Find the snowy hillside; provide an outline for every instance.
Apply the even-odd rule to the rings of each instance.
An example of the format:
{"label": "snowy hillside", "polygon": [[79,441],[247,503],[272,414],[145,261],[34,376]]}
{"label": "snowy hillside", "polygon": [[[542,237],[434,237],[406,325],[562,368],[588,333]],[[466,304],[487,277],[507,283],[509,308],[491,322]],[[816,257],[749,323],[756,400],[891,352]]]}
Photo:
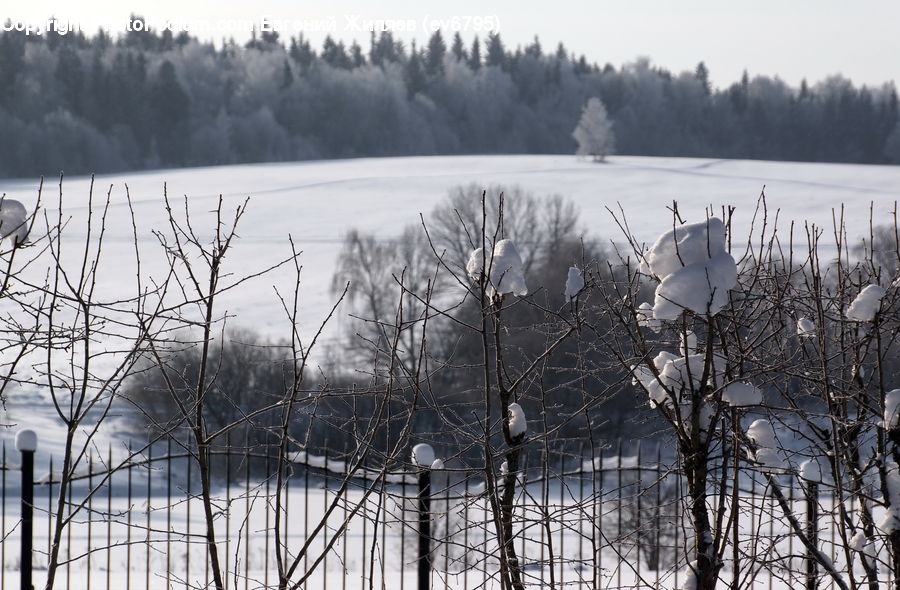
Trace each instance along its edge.
{"label": "snowy hillside", "polygon": [[[164,227],[163,185],[176,206],[186,194],[193,212],[195,227],[210,228],[213,221],[209,215],[221,193],[229,211],[250,196],[250,206],[238,232],[241,238],[226,261],[232,273],[256,271],[290,254],[288,235],[303,250],[302,329],[308,335],[331,307],[329,288],[333,265],[345,231],[352,226],[390,238],[443,198],[451,187],[468,183],[520,185],[537,195],[560,194],[573,200],[581,209],[582,221],[595,236],[616,241],[622,235],[605,207],[623,206],[635,234],[649,242],[673,223],[665,208],[675,199],[687,221],[700,220],[706,206],[736,205],[738,224],[748,227],[761,190],[765,184],[769,207],[780,209],[779,224],[813,222],[831,230],[833,209],[844,203],[850,237],[868,232],[869,204],[873,201],[876,219],[890,214],[900,193],[900,167],[632,157],[614,157],[606,164],[595,164],[564,156],[466,156],[371,159],[181,169],[102,176],[95,178],[94,205],[98,211],[110,187],[112,205],[99,292],[124,296],[134,292],[134,254],[125,188],[127,182],[135,206],[144,268],[163,270],[152,230]],[[286,268],[254,281],[251,285],[222,300],[221,312],[234,316],[231,326],[251,326],[275,338],[286,336],[284,317],[272,286],[289,293],[294,270]],[[77,240],[84,237],[90,178],[66,178],[63,188],[65,214],[73,216],[67,233],[74,252]],[[0,191],[33,209],[37,193],[36,180],[0,180]],[[11,399],[9,414],[0,413],[0,422],[21,421],[21,400]],[[44,188],[43,205],[55,207],[57,188],[51,179]],[[795,229],[797,239],[806,234]]]}

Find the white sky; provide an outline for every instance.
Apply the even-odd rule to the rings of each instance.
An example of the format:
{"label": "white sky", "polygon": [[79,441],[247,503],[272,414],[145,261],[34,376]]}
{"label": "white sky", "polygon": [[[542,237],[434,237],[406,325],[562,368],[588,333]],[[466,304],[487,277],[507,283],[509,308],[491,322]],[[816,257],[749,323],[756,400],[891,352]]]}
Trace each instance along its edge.
{"label": "white sky", "polygon": [[[337,37],[349,41],[355,37],[367,49],[369,32],[347,29],[355,14],[361,19],[411,19],[417,24],[414,33],[399,33],[400,38],[425,41],[431,32],[425,30],[423,20],[481,16],[495,18],[507,46],[529,43],[536,33],[548,52],[562,40],[570,51],[586,54],[590,61],[620,65],[646,55],[656,64],[678,72],[705,60],[715,85],[724,86],[738,79],[745,68],[752,74],[778,75],[793,85],[805,77],[811,82],[839,72],[859,83],[874,84],[900,79],[900,0],[758,0],[742,3],[719,0],[559,0],[541,2],[456,0],[441,2],[398,0],[346,0],[329,2],[286,0],[38,0],[2,0],[0,20],[40,22],[52,15],[77,21],[90,33],[101,23],[121,31],[131,12],[153,19],[170,19],[227,27],[227,19],[258,21],[265,15],[284,20],[334,19]],[[306,32],[318,45],[326,34],[321,32]],[[469,41],[476,32],[473,20],[463,35]],[[219,39],[221,32],[199,35]],[[241,41],[248,35],[237,33],[232,36]]]}

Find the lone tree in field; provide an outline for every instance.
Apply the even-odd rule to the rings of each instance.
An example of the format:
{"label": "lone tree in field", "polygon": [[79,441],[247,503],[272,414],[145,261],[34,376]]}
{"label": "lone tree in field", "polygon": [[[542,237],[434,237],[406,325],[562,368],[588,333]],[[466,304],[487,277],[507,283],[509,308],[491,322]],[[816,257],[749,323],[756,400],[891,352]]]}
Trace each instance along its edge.
{"label": "lone tree in field", "polygon": [[615,145],[615,137],[612,127],[612,123],[608,120],[606,108],[599,98],[590,98],[583,109],[581,118],[572,135],[578,143],[577,156],[592,156],[595,162],[603,162],[607,155],[613,153]]}

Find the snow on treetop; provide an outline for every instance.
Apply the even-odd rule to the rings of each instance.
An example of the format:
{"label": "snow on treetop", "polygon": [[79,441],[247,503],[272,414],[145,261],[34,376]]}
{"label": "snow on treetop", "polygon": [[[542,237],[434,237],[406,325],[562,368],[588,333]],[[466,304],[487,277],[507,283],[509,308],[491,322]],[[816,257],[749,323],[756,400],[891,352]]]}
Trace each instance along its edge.
{"label": "snow on treetop", "polygon": [[762,400],[762,393],[760,389],[748,383],[740,382],[734,382],[726,386],[722,394],[722,400],[729,405],[736,407],[759,405]]}
{"label": "snow on treetop", "polygon": [[847,318],[854,321],[864,322],[868,322],[872,321],[880,306],[881,300],[885,294],[885,290],[881,287],[877,285],[867,285],[857,296],[848,308],[846,314]]}
{"label": "snow on treetop", "polygon": [[[502,294],[512,293],[518,296],[525,296],[528,292],[524,276],[524,269],[522,260],[513,242],[508,239],[502,239],[495,244],[492,254],[487,261],[490,272],[489,278],[491,293]],[[467,273],[472,280],[477,280],[484,271],[483,261],[484,255],[482,247],[472,252],[466,266]]]}
{"label": "snow on treetop", "polygon": [[565,296],[568,300],[574,297],[584,288],[585,284],[584,278],[582,270],[576,267],[570,267],[568,271],[568,275],[565,287]]}
{"label": "snow on treetop", "polygon": [[523,409],[519,404],[514,402],[509,404],[508,410],[509,414],[509,430],[511,438],[516,438],[525,434],[527,430],[527,421]]}
{"label": "snow on treetop", "polygon": [[676,319],[685,308],[700,314],[717,314],[728,302],[727,292],[737,285],[737,268],[734,259],[725,249],[725,229],[722,221],[714,217],[702,222],[682,225],[661,235],[647,253],[644,258],[652,274],[662,281],[657,288],[653,312],[656,319]]}
{"label": "snow on treetop", "polygon": [[25,207],[20,201],[12,199],[2,198],[0,201],[0,239],[11,238],[15,245],[24,243],[28,235],[28,225],[27,221],[28,215]]}

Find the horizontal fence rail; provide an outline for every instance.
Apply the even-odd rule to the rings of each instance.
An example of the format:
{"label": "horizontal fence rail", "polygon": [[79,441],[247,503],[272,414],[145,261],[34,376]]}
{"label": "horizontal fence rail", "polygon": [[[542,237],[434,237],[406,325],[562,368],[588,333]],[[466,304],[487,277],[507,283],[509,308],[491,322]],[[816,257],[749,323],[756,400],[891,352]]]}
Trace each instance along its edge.
{"label": "horizontal fence rail", "polygon": [[[361,588],[440,589],[500,588],[498,546],[484,471],[462,467],[389,469],[359,462],[353,453],[293,453],[282,478],[281,502],[274,501],[279,480],[270,449],[226,446],[211,453],[222,476],[214,487],[216,537],[227,578],[223,583],[234,590],[278,587],[277,551],[287,548],[287,558],[296,558],[301,547],[307,547],[292,579],[307,589]],[[683,479],[657,445],[649,454],[641,444],[620,443],[602,448],[534,449],[520,476],[515,505],[515,542],[526,587],[542,588],[679,588],[684,581],[691,543]],[[64,508],[66,523],[60,545],[60,570],[54,587],[99,589],[212,588],[199,474],[191,455],[170,440],[136,453],[131,446],[88,454],[83,471],[72,477]],[[736,551],[720,572],[721,588],[832,587],[832,581],[818,571],[791,530],[764,477],[747,470],[729,492],[726,518],[736,519]],[[58,458],[36,467],[31,486],[18,484],[28,458],[2,446],[0,524],[2,532],[0,590],[18,588],[32,574],[35,587],[44,587],[54,528],[60,481]],[[845,553],[835,525],[842,498],[827,485],[804,486],[787,474],[780,476],[786,501],[825,554],[840,567]],[[33,534],[28,536],[28,515],[19,506],[33,492]],[[848,518],[854,518],[854,506],[843,506]],[[280,537],[276,538],[276,518],[280,523]]]}

